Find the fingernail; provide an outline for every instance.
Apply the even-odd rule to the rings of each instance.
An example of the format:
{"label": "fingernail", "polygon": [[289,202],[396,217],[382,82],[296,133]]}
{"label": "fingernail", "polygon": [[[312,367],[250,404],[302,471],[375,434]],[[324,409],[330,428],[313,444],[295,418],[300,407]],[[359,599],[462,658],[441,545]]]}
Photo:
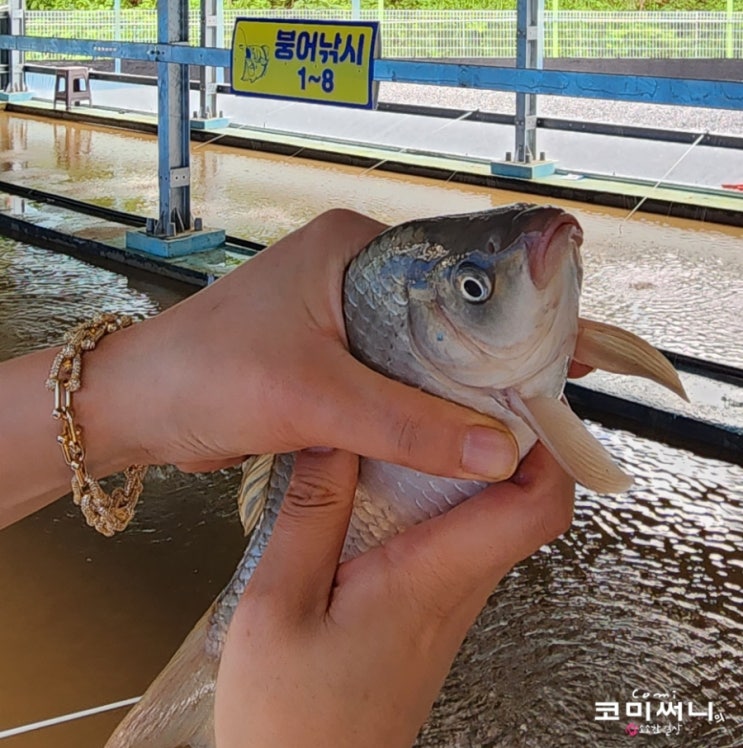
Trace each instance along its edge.
{"label": "fingernail", "polygon": [[469,428],[465,436],[462,457],[462,465],[465,470],[473,474],[492,480],[503,480],[509,477],[517,467],[518,461],[518,454],[516,442],[510,432],[479,426]]}

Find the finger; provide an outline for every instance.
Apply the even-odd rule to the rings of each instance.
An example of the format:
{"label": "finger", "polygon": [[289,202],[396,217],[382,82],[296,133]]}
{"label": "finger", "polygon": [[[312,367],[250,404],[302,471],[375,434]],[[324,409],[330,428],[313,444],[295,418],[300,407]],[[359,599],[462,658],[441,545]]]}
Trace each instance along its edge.
{"label": "finger", "polygon": [[461,609],[463,602],[469,601],[471,609],[461,610],[465,618],[474,617],[492,589],[511,567],[566,531],[572,519],[574,492],[574,482],[563,471],[541,444],[536,444],[511,480],[488,488],[447,513],[412,529],[390,542],[389,548],[396,556],[401,554],[407,571],[405,578],[415,581],[418,596],[423,592],[435,609],[450,611]]}
{"label": "finger", "polygon": [[244,462],[245,456],[240,457],[212,460],[198,460],[186,462],[178,462],[175,466],[181,471],[187,473],[200,473],[211,472],[237,466]]}
{"label": "finger", "polygon": [[273,600],[273,606],[282,608],[285,615],[301,618],[309,614],[323,614],[327,609],[352,509],[358,473],[358,459],[355,455],[339,450],[306,450],[297,454],[293,474],[269,543],[251,583],[252,593],[268,592]]}
{"label": "finger", "polygon": [[501,423],[489,417],[387,378],[371,370],[346,354],[328,375],[322,391],[327,394],[314,398],[312,419],[304,421],[312,424],[313,433],[327,443],[370,457],[414,468],[431,474],[499,481],[511,476],[518,463],[518,448],[512,435]]}

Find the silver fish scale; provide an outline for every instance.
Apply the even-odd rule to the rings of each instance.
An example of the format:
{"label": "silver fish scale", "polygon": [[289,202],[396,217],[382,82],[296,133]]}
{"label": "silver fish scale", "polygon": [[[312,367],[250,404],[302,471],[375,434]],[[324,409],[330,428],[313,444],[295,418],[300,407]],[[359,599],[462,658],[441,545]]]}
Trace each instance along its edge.
{"label": "silver fish scale", "polygon": [[[359,360],[380,373],[500,419],[512,429],[523,429],[520,445],[535,437],[521,420],[511,412],[496,388],[465,385],[449,376],[439,357],[426,354],[425,306],[430,298],[439,304],[442,276],[471,252],[492,254],[492,249],[511,246],[520,227],[527,232],[540,228],[535,212],[542,211],[543,226],[554,220],[556,209],[516,204],[477,214],[420,220],[391,229],[374,240],[349,266],[344,283],[343,308],[350,350]],[[211,725],[215,676],[230,620],[241,596],[265,550],[290,480],[295,455],[276,455],[268,481],[263,510],[237,570],[211,610],[205,647],[209,662],[199,661],[194,681],[197,691],[178,691],[179,679],[188,686],[192,679],[166,667],[158,687],[137,706],[129,726],[122,725],[124,737],[148,721],[150,712],[172,734],[171,725],[179,722],[192,731],[189,721],[196,714],[198,735],[181,733],[167,747],[188,745],[192,748],[215,748]],[[362,459],[353,510],[341,560],[351,559],[413,525],[444,512],[481,490],[485,483],[442,478],[378,461]],[[417,745],[453,748],[490,744],[500,729],[475,707],[492,699],[479,682],[480,677],[494,689],[478,661],[490,662],[491,634],[475,626]],[[539,370],[539,377],[529,380],[531,394],[550,394],[564,373],[557,365]],[[252,484],[243,483],[247,492],[258,491],[265,478],[266,460],[255,460]],[[471,742],[467,737],[473,717],[483,717],[488,740]],[[109,745],[119,748],[165,747],[167,743],[147,742],[120,741]],[[518,303],[520,296],[514,292],[504,303]],[[178,653],[172,660],[174,668],[185,662]],[[189,655],[188,638],[181,651]],[[202,640],[194,637],[193,641],[203,648]],[[197,626],[194,635],[204,631]]]}
{"label": "silver fish scale", "polygon": [[[344,309],[350,345],[355,355],[375,368],[411,384],[419,384],[426,374],[412,353],[407,330],[407,298],[404,265],[425,253],[425,247],[417,245],[395,255],[388,251],[367,251],[352,262],[347,273],[344,291]],[[410,526],[440,514],[481,490],[486,484],[481,482],[442,478],[380,461],[362,459],[352,515],[341,559],[348,560],[381,543]],[[211,621],[208,637],[209,653],[219,656],[234,609],[265,549],[289,483],[294,461],[294,455],[277,455],[270,480],[265,509],[234,575],[218,599]]]}
{"label": "silver fish scale", "polygon": [[405,273],[398,272],[411,262],[411,256],[402,253],[395,256],[395,263],[391,265],[389,255],[367,251],[352,262],[347,272],[344,288],[344,310],[347,332],[351,349],[355,356],[375,369],[409,384],[419,384],[423,374],[418,363],[412,355],[409,335],[407,329],[408,321]]}
{"label": "silver fish scale", "polygon": [[287,490],[292,472],[294,460],[294,454],[277,455],[274,462],[269,484],[267,501],[259,523],[252,535],[241,560],[232,578],[217,599],[210,623],[207,636],[207,647],[210,655],[217,657],[221,654],[230,621],[239,599],[265,550],[279,512],[281,501]]}
{"label": "silver fish scale", "polygon": [[[342,555],[342,561],[349,560],[382,543],[412,525],[440,514],[481,490],[486,485],[482,482],[441,478],[380,461],[361,459],[359,481],[354,499],[354,507]],[[288,486],[294,462],[294,454],[279,455],[274,463],[265,509],[260,521],[232,578],[218,598],[209,626],[207,647],[210,655],[219,656],[223,647],[231,617],[244,590],[266,548]]]}

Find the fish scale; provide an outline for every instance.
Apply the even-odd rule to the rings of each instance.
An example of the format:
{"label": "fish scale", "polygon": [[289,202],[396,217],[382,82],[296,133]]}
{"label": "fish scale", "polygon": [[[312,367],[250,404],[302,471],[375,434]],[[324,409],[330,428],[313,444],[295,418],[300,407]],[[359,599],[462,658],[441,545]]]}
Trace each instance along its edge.
{"label": "fish scale", "polygon": [[[353,355],[379,372],[494,415],[502,415],[504,408],[490,393],[453,385],[449,376],[437,373],[419,351],[420,343],[412,338],[411,288],[426,289],[426,279],[438,268],[450,274],[457,259],[466,258],[486,242],[508,245],[509,217],[530,209],[537,210],[539,223],[551,220],[555,209],[541,209],[518,205],[480,214],[412,223],[386,231],[349,264],[344,280],[343,305],[349,347]],[[232,614],[265,549],[290,480],[294,455],[278,455],[274,460],[262,513],[237,569],[230,582],[137,707],[125,719],[106,748],[176,748],[185,744],[197,748],[214,748],[212,720],[214,686],[219,660]],[[343,561],[354,557],[412,525],[443,512],[480,490],[485,483],[434,476],[384,462],[362,459],[353,510],[342,555]],[[528,279],[528,265],[523,261],[515,269]],[[442,348],[459,343],[450,338],[441,341]],[[529,431],[527,449],[535,439]],[[183,689],[173,694],[174,682]],[[450,237],[428,237],[442,232]],[[554,387],[554,375],[549,375],[550,387]],[[184,716],[175,718],[180,705]]]}
{"label": "fish scale", "polygon": [[251,536],[245,551],[231,579],[216,600],[208,629],[208,638],[211,650],[217,657],[221,653],[226,637],[228,626],[235,608],[267,545],[280,508],[281,500],[286,493],[293,468],[294,454],[277,455],[273,465],[267,500],[260,521]]}
{"label": "fish scale", "polygon": [[[568,472],[587,486],[599,491],[623,491],[629,479],[560,399],[570,359],[615,372],[645,375],[685,395],[674,369],[650,345],[626,331],[577,317],[582,272],[579,252],[582,235],[575,219],[558,208],[517,204],[479,213],[413,221],[383,232],[350,263],[344,279],[343,307],[350,352],[362,362],[383,374],[499,419],[509,426],[523,456],[539,437]],[[239,503],[247,533],[255,526],[245,552],[232,579],[107,744],[107,748],[214,748],[213,704],[216,675],[229,624],[238,601],[265,550],[290,481],[294,458],[292,454],[248,458]],[[361,459],[353,509],[341,559],[349,560],[413,525],[451,509],[482,489],[485,482],[441,477],[380,461]]]}

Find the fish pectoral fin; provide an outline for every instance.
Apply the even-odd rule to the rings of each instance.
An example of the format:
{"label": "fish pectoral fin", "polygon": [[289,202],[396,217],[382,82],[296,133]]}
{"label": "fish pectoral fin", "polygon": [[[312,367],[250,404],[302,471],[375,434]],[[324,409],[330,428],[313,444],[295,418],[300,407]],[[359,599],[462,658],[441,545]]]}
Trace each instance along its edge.
{"label": "fish pectoral fin", "polygon": [[646,341],[634,334],[619,327],[579,317],[579,330],[573,359],[582,364],[614,373],[638,376],[650,379],[668,388],[685,400],[689,400],[677,372],[665,356]]}
{"label": "fish pectoral fin", "polygon": [[567,473],[584,486],[599,493],[612,493],[625,491],[632,485],[633,479],[618,467],[604,447],[588,430],[580,419],[567,404],[554,398],[535,397],[524,400],[517,396],[509,397],[509,402],[517,414],[522,417]]}
{"label": "fish pectoral fin", "polygon": [[247,457],[242,466],[243,476],[238,495],[238,511],[246,536],[250,534],[257,524],[263,512],[267,499],[271,476],[275,458],[275,454],[264,454]]}
{"label": "fish pectoral fin", "polygon": [[197,623],[176,653],[146,691],[143,697],[131,709],[106,743],[106,748],[214,748],[215,743],[213,717],[215,684],[220,657],[209,654],[207,647],[207,630],[213,610],[212,605]]}

